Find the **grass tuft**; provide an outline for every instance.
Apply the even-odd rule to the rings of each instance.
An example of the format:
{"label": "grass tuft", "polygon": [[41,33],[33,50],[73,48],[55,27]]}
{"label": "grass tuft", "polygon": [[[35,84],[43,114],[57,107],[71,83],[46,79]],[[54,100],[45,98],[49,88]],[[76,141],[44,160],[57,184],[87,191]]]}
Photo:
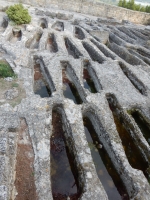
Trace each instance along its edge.
{"label": "grass tuft", "polygon": [[0,61],[0,78],[11,77],[15,76],[14,72],[13,71],[9,65],[5,62],[4,61]]}

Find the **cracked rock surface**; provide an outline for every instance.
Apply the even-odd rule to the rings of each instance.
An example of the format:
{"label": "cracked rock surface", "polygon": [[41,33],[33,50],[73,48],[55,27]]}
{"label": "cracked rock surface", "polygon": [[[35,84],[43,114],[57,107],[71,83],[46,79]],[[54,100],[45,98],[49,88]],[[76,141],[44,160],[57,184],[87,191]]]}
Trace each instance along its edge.
{"label": "cracked rock surface", "polygon": [[[142,170],[133,167],[129,161],[114,121],[113,112],[127,130],[141,154],[149,169],[150,163],[150,145],[143,135],[141,130],[133,118],[132,113],[137,112],[146,123],[149,128],[150,126],[150,27],[112,19],[99,18],[82,14],[59,10],[27,6],[32,17],[32,22],[28,25],[23,25],[19,27],[20,32],[16,35],[13,31],[13,27],[8,22],[5,13],[1,12],[0,19],[0,58],[6,60],[21,81],[27,97],[22,99],[21,103],[13,107],[6,103],[2,103],[0,107],[0,200],[21,199],[29,199],[50,200],[55,199],[53,195],[51,177],[51,159],[50,146],[53,132],[52,115],[54,109],[58,110],[62,117],[63,127],[65,131],[65,138],[67,147],[72,154],[78,175],[79,187],[81,191],[80,200],[114,200],[109,197],[105,188],[98,176],[91,152],[85,133],[83,120],[84,116],[89,118],[96,132],[99,143],[99,149],[105,149],[126,190],[126,194],[120,196],[120,199],[146,200],[150,200],[150,173],[147,169],[147,177]],[[80,102],[65,95],[68,85],[68,83],[77,91]],[[32,184],[28,185],[27,190],[24,194],[19,193],[27,187],[19,181],[18,176],[23,177],[23,172],[27,172],[27,176],[31,180]],[[95,92],[85,87],[86,81],[84,70],[88,73],[95,87]],[[6,97],[10,100],[19,95],[16,88],[6,91]],[[74,199],[68,196],[64,199]],[[22,173],[19,165],[23,166]],[[24,183],[28,184],[27,178]]]}

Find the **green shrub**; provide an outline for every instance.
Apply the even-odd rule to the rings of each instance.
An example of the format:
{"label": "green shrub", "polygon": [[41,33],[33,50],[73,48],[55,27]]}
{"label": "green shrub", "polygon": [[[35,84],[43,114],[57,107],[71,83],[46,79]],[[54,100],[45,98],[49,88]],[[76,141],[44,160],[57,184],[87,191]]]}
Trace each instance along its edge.
{"label": "green shrub", "polygon": [[0,61],[0,78],[11,77],[15,76],[15,75],[13,71],[9,65],[2,61]]}
{"label": "green shrub", "polygon": [[15,24],[19,25],[23,24],[27,24],[31,22],[31,17],[28,12],[28,10],[24,8],[22,4],[16,4],[14,5],[9,7],[6,11],[7,14],[10,20],[13,20],[11,21],[15,22]]}

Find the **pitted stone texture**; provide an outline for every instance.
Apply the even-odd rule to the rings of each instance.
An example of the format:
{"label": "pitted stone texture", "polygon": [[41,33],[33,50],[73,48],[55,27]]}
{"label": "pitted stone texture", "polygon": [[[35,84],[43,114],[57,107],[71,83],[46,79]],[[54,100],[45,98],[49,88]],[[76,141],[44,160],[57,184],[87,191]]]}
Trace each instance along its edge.
{"label": "pitted stone texture", "polygon": [[1,111],[0,123],[0,127],[1,129],[4,128],[4,127],[9,129],[10,130],[14,130],[12,131],[16,130],[17,126],[18,128],[18,118],[16,113],[4,112],[2,113]]}
{"label": "pitted stone texture", "polygon": [[109,42],[109,32],[105,31],[98,31],[94,30],[96,31],[90,31],[89,33],[94,37],[98,39],[101,43],[106,44]]}
{"label": "pitted stone texture", "polygon": [[5,185],[1,185],[3,186],[0,186],[0,200],[7,200],[8,199],[7,192],[7,187]]}
{"label": "pitted stone texture", "polygon": [[[108,199],[107,195],[100,180],[98,178],[84,131],[83,120],[83,115],[91,112],[91,118],[98,135],[102,142],[117,171],[118,171],[131,199],[148,200],[150,195],[150,187],[145,177],[141,171],[132,168],[127,159],[110,110],[106,98],[106,94],[113,93],[124,110],[117,110],[127,119],[132,123],[136,133],[135,137],[139,139],[139,143],[147,149],[144,152],[148,159],[149,146],[131,117],[126,113],[126,109],[139,107],[150,122],[150,83],[149,78],[150,74],[149,61],[150,52],[149,45],[149,29],[145,27],[119,21],[115,19],[108,19],[91,16],[54,9],[29,7],[29,11],[32,16],[32,21],[30,25],[22,26],[22,40],[12,44],[8,40],[12,32],[12,27],[9,25],[0,35],[0,47],[2,50],[0,56],[5,58],[19,78],[23,80],[23,85],[26,90],[27,98],[22,100],[21,104],[13,108],[8,103],[0,107],[0,175],[0,200],[11,199],[13,193],[15,193],[14,184],[14,180],[17,133],[19,125],[19,119],[23,117],[27,123],[35,155],[34,166],[34,174],[37,193],[39,200],[53,199],[51,190],[50,165],[50,137],[52,134],[52,110],[55,106],[61,110],[64,125],[66,129],[65,134],[66,142],[72,141],[68,146],[75,155],[77,166],[82,166],[82,170],[80,170],[79,179],[84,191],[80,198],[82,200],[88,200]],[[34,64],[39,62],[42,73],[48,84],[52,93],[51,98],[43,98],[33,93],[34,79]],[[83,101],[83,105],[76,105],[73,101],[68,99],[63,96],[63,85],[62,68],[65,67],[69,77],[77,89],[79,94]],[[97,93],[93,94],[89,90],[84,88],[83,79],[83,71],[86,64],[90,75],[96,85]],[[57,45],[57,51],[50,51],[46,46],[47,41],[49,34],[53,34]],[[86,2],[75,2],[75,11],[79,5],[83,5],[84,12],[92,12],[94,4],[90,4],[90,9],[84,5]],[[84,37],[80,38],[76,37],[75,26],[82,30]],[[46,29],[41,29],[40,24],[43,18],[47,24]],[[69,4],[64,4],[62,8],[69,8]],[[145,89],[145,93],[140,92],[140,88]],[[37,2],[42,4],[46,1],[42,0]],[[69,42],[69,45],[65,44],[66,38]],[[61,23],[62,27],[55,27]],[[36,37],[41,34],[40,40]],[[99,12],[97,7],[95,13]],[[121,68],[120,62],[124,64]],[[32,3],[27,0],[26,3]]]}
{"label": "pitted stone texture", "polygon": [[0,154],[2,154],[6,153],[7,145],[7,138],[4,137],[6,136],[0,136]]}
{"label": "pitted stone texture", "polygon": [[9,89],[9,90],[5,92],[4,97],[5,95],[5,99],[10,100],[15,98],[18,97],[18,90],[15,88],[11,88],[13,89]]}
{"label": "pitted stone texture", "polygon": [[15,133],[11,132],[9,132],[8,144],[9,148],[8,146],[9,150],[8,148],[9,154],[13,156],[14,154],[14,157],[16,152],[14,151],[16,151],[15,147],[16,149],[16,139],[17,137]]}
{"label": "pitted stone texture", "polygon": [[6,161],[5,156],[0,156],[0,183],[4,183],[6,180]]}
{"label": "pitted stone texture", "polygon": [[[127,104],[133,105],[133,104],[137,103],[137,104],[141,102],[141,99],[143,99],[143,103],[145,101],[144,97],[140,94],[128,79],[123,73],[119,66],[114,62],[107,62],[101,65],[92,65],[92,66],[96,71],[97,75],[99,78],[103,87],[103,91],[104,89],[106,93],[114,93],[117,97],[119,100],[119,102],[122,102],[122,105],[127,106]],[[132,91],[132,95],[130,95],[130,91]],[[130,98],[127,97],[130,96]]]}

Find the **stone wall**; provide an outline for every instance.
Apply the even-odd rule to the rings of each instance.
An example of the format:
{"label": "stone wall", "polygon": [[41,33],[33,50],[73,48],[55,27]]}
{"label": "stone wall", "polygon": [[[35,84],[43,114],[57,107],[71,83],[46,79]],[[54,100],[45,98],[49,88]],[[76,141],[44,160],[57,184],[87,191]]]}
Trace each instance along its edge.
{"label": "stone wall", "polygon": [[36,6],[42,6],[47,8],[52,6],[57,8],[66,10],[78,12],[86,14],[89,14],[102,17],[112,17],[116,18],[120,20],[128,20],[134,23],[143,24],[150,24],[150,14],[131,10],[122,8],[115,6],[110,5],[98,2],[94,2],[90,0],[45,0],[7,0],[5,1],[12,2],[20,2],[33,5]]}

